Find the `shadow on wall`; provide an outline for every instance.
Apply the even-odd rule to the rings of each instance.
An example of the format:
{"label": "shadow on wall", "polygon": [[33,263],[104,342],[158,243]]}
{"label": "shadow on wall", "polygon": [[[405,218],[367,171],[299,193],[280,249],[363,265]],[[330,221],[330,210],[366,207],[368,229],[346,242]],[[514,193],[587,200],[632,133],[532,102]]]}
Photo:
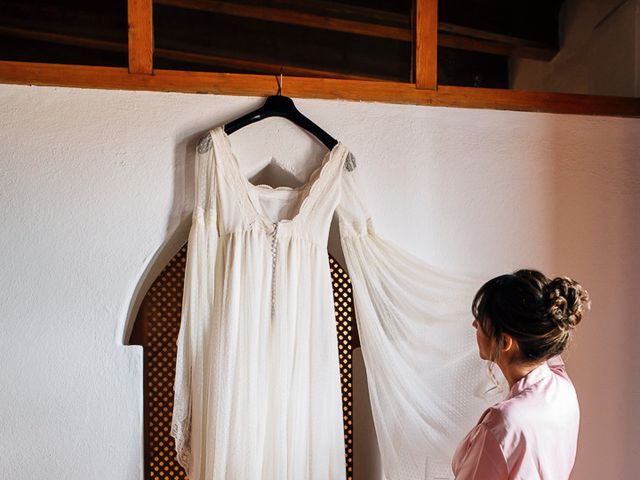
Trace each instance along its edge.
{"label": "shadow on wall", "polygon": [[365,366],[361,348],[355,348],[353,352],[353,401],[354,435],[353,441],[354,447],[354,480],[379,480],[383,479],[379,448],[376,436],[368,390]]}
{"label": "shadow on wall", "polygon": [[148,262],[140,277],[130,301],[126,318],[122,333],[122,345],[129,345],[136,342],[131,342],[132,331],[139,311],[145,296],[160,273],[187,241],[191,225],[191,216],[194,194],[194,154],[198,139],[202,136],[202,132],[189,136],[176,144],[175,155],[174,196],[166,229],[165,242]]}
{"label": "shadow on wall", "polygon": [[[635,478],[640,467],[640,460],[636,454],[640,439],[640,422],[636,422],[640,388],[640,377],[630,373],[640,370],[640,351],[636,340],[640,337],[640,324],[637,320],[637,289],[640,282],[640,257],[637,252],[640,241],[640,161],[637,123],[626,120],[626,129],[612,124],[611,119],[593,117],[591,128],[585,128],[585,121],[572,116],[555,116],[551,121],[553,147],[551,189],[553,210],[550,240],[552,244],[554,274],[565,274],[578,280],[592,295],[592,308],[576,332],[574,342],[566,354],[568,369],[576,387],[581,407],[581,425],[577,457],[572,478],[578,480],[597,478]],[[594,133],[602,137],[596,141],[593,137]]]}

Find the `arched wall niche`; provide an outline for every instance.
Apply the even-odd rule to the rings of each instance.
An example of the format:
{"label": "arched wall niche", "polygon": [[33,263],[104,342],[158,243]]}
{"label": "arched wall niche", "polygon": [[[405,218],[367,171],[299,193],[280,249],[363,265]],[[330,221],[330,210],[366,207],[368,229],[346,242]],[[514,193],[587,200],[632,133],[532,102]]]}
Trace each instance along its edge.
{"label": "arched wall niche", "polygon": [[[173,383],[175,371],[176,341],[180,324],[184,274],[188,245],[187,241],[191,220],[189,216],[180,226],[175,234],[158,253],[139,284],[131,304],[131,311],[135,312],[134,320],[125,336],[127,345],[142,345],[144,354],[143,368],[144,412],[144,460],[145,480],[188,478],[175,458],[175,445],[170,433],[171,418],[173,405]],[[350,278],[347,272],[332,254],[328,254],[333,290],[336,327],[336,340],[338,344],[344,416],[344,434],[347,465],[347,479],[352,480],[354,468],[353,370],[354,348],[359,348]]]}

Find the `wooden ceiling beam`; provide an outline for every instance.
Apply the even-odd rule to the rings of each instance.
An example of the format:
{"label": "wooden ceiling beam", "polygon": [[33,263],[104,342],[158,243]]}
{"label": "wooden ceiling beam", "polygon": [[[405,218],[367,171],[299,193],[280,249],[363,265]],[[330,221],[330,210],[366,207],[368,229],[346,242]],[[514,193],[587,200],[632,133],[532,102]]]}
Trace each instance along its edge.
{"label": "wooden ceiling beam", "polygon": [[267,7],[256,5],[246,5],[216,0],[157,0],[153,2],[159,5],[202,11],[206,11],[219,14],[308,27],[390,39],[411,41],[411,31],[406,28],[382,25],[358,21],[348,20],[280,8]]}
{"label": "wooden ceiling beam", "polygon": [[153,71],[153,29],[152,0],[128,0],[128,43],[129,65],[129,72],[137,74],[151,74]]}
{"label": "wooden ceiling beam", "polygon": [[[640,98],[603,96],[467,87],[439,86],[437,90],[418,89],[411,83],[320,78],[288,77],[286,84],[287,95],[296,98],[320,98],[464,108],[478,108],[572,114],[640,117]],[[0,61],[0,83],[115,89],[258,96],[267,96],[273,93],[273,75],[231,74],[225,73],[160,70],[156,69],[152,75],[131,75],[126,68],[101,67],[5,61]]]}
{"label": "wooden ceiling beam", "polygon": [[299,0],[272,0],[272,3],[280,8],[299,11],[303,9],[305,12],[339,17],[353,19],[369,23],[398,26],[407,28],[408,22],[408,15],[377,8],[365,7],[359,5],[344,3],[339,1],[323,0],[304,0],[304,3]]}
{"label": "wooden ceiling beam", "polygon": [[415,58],[415,84],[418,89],[437,89],[437,61],[438,39],[438,0],[416,0],[416,19]]}

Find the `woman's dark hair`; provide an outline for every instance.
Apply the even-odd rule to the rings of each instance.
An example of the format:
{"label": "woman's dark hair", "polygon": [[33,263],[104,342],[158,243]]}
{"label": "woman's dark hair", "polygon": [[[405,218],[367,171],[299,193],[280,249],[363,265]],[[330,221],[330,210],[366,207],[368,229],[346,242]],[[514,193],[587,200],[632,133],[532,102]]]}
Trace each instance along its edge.
{"label": "woman's dark hair", "polygon": [[574,280],[568,277],[557,277],[551,280],[539,271],[523,269],[510,274],[502,275],[490,280],[483,285],[476,294],[472,304],[472,313],[483,332],[500,346],[502,333],[507,333],[518,342],[522,361],[529,362],[544,360],[561,353],[566,347],[571,333],[582,319],[583,310],[590,307],[589,293]]}

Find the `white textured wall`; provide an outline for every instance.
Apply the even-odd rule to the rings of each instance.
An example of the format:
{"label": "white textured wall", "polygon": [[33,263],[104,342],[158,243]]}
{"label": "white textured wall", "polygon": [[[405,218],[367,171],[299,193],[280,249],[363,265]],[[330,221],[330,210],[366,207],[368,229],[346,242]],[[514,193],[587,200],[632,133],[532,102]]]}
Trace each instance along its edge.
{"label": "white textured wall", "polygon": [[[142,479],[142,348],[122,345],[138,300],[161,267],[186,240],[191,205],[193,141],[207,129],[231,119],[263,102],[256,98],[0,85],[1,322],[0,327],[0,479],[134,480]],[[636,410],[640,400],[640,325],[637,314],[637,289],[640,282],[640,185],[640,119],[391,105],[340,101],[299,100],[298,107],[353,150],[369,191],[370,205],[381,234],[427,260],[455,271],[489,277],[526,266],[574,276],[592,292],[594,308],[584,321],[567,361],[582,404],[582,429],[574,480],[633,479],[640,468],[640,424]],[[304,133],[280,119],[271,119],[236,132],[231,139],[245,171],[252,173],[272,155],[304,177],[321,151]]]}

